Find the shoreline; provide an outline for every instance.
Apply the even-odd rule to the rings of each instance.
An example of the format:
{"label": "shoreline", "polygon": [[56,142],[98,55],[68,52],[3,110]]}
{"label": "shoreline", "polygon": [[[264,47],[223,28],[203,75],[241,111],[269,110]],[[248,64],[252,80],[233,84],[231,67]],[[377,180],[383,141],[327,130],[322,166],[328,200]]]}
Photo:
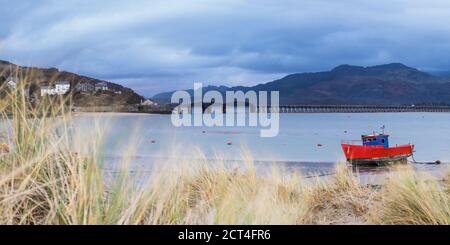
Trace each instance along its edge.
{"label": "shoreline", "polygon": [[[444,181],[446,177],[450,172],[450,163],[434,164],[416,163],[409,161],[408,164],[396,164],[384,166],[353,166],[343,161],[314,162],[310,161],[266,161],[251,159],[252,163],[258,175],[263,176],[271,173],[275,169],[287,174],[299,174],[302,178],[311,180],[320,179],[326,179],[335,175],[336,166],[343,165],[358,178],[361,185],[383,185],[391,174],[398,172],[398,169],[404,167],[410,167],[415,173],[439,180]],[[207,161],[212,169],[216,167],[222,167],[231,171],[246,170],[245,160],[231,159],[200,158],[160,156],[156,157],[146,156],[128,156],[127,159],[134,164],[129,165],[128,173],[144,176],[148,174],[151,175],[160,171],[160,167],[173,162],[196,162]],[[117,174],[122,173],[120,166],[120,162],[124,157],[117,155],[103,155],[106,164],[102,169],[111,174]]]}
{"label": "shoreline", "polygon": [[[417,113],[446,113],[444,114],[450,113],[450,111],[401,111],[397,112],[389,111],[383,111],[373,112],[369,111],[353,112],[347,112],[343,111],[341,112],[277,112],[280,114],[374,114],[389,113],[394,114]],[[124,111],[75,111],[72,113],[79,114],[88,114],[92,113],[105,114],[120,114],[141,115],[171,115],[172,113],[171,111],[163,112],[146,112]],[[226,114],[225,112],[222,114]]]}
{"label": "shoreline", "polygon": [[156,115],[154,116],[160,115],[164,115],[166,114],[161,114],[145,113],[127,112],[72,112],[72,115],[77,116],[84,116],[82,115],[88,116],[86,115],[95,116],[134,116],[151,115]]}

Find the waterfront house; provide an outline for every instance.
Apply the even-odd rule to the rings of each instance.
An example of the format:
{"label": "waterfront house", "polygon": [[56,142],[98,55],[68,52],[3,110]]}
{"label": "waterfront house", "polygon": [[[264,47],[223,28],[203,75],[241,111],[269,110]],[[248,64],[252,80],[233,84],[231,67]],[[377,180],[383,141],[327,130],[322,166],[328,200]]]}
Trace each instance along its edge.
{"label": "waterfront house", "polygon": [[148,100],[142,101],[142,99],[140,105],[143,106],[156,106],[157,104],[157,103],[151,100],[147,99]]}
{"label": "waterfront house", "polygon": [[55,86],[55,93],[60,95],[65,94],[70,90],[70,82],[66,81],[56,81]]}
{"label": "waterfront house", "polygon": [[92,83],[86,82],[80,82],[82,83],[78,83],[76,87],[76,90],[80,92],[91,92],[95,91],[95,87]]}
{"label": "waterfront house", "polygon": [[98,82],[100,83],[96,83],[95,86],[95,91],[107,91],[108,89],[108,84],[105,82]]}

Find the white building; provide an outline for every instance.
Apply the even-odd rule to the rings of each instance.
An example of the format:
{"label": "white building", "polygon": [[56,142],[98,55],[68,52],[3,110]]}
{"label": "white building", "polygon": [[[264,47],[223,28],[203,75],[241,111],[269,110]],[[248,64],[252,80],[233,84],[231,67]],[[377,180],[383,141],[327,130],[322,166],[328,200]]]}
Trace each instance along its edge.
{"label": "white building", "polygon": [[41,96],[48,95],[54,95],[56,94],[56,90],[54,86],[48,85],[42,85],[40,86]]}
{"label": "white building", "polygon": [[157,106],[157,103],[151,100],[147,99],[148,100],[142,101],[142,99],[140,104],[143,106]]}
{"label": "white building", "polygon": [[17,87],[17,83],[13,80],[11,80],[7,82],[8,86],[9,86],[14,89],[18,88]]}
{"label": "white building", "polygon": [[41,90],[41,96],[48,95],[62,95],[67,93],[70,89],[70,83],[67,81],[57,81],[53,87],[53,85],[45,84],[40,86]]}
{"label": "white building", "polygon": [[17,88],[17,84],[16,79],[15,79],[11,77],[9,77],[6,81],[8,85],[10,88],[15,89]]}
{"label": "white building", "polygon": [[66,94],[70,89],[70,83],[67,81],[57,81],[55,84],[55,90],[56,94],[63,95],[61,94]]}

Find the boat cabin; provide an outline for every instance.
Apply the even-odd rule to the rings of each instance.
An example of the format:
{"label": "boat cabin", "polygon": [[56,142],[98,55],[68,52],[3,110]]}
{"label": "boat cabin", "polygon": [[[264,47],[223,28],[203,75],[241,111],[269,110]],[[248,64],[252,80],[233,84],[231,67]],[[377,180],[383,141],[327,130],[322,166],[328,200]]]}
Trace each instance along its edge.
{"label": "boat cabin", "polygon": [[389,148],[389,135],[381,134],[379,135],[362,135],[362,141],[364,146],[384,146],[385,148]]}

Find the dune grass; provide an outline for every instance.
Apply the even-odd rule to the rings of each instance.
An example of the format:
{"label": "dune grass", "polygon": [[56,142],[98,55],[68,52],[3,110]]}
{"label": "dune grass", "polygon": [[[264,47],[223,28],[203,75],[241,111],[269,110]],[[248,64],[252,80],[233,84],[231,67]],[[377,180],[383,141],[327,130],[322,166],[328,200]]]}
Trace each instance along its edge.
{"label": "dune grass", "polygon": [[369,215],[368,221],[377,224],[402,224],[421,225],[425,224],[442,225],[446,225],[450,224],[450,207],[449,188],[448,183],[438,181],[429,176],[422,174],[415,173],[411,168],[407,168],[402,171],[393,173],[387,183],[379,194],[379,198],[380,202],[374,207]]}
{"label": "dune grass", "polygon": [[298,173],[291,173],[275,168],[269,174],[259,174],[249,153],[243,152],[243,165],[238,169],[231,169],[219,160],[212,163],[200,152],[195,153],[197,160],[187,160],[180,162],[166,162],[145,179],[130,175],[128,168],[130,159],[125,157],[119,173],[111,177],[105,171],[99,153],[101,147],[104,125],[88,133],[82,134],[73,131],[71,125],[70,103],[64,100],[52,101],[42,101],[38,104],[30,104],[25,95],[13,91],[1,99],[1,140],[10,146],[10,151],[0,155],[0,224],[55,224],[59,225],[92,224],[307,224],[450,224],[450,207],[448,183],[419,176],[410,169],[395,172],[381,189],[360,185],[358,178],[345,164],[339,164],[335,175],[327,179],[306,180]]}

